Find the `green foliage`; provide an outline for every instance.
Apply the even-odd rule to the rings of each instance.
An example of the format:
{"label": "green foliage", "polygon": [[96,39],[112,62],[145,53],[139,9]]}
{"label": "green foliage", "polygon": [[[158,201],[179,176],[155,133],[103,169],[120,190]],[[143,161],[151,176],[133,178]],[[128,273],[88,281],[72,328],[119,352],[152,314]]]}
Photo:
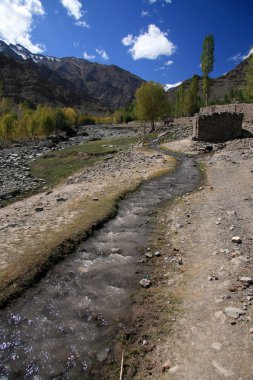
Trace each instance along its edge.
{"label": "green foliage", "polygon": [[195,74],[192,78],[189,89],[185,96],[184,103],[184,111],[185,115],[193,116],[199,109],[198,87],[198,76],[196,75]]}
{"label": "green foliage", "polygon": [[171,112],[175,117],[186,116],[191,116],[198,112],[200,107],[203,105],[201,99],[198,95],[198,80],[199,80],[197,75],[193,75],[190,85],[188,90],[186,92],[184,83],[179,87],[176,93],[176,100],[172,108],[172,112]]}
{"label": "green foliage", "polygon": [[210,94],[210,90],[209,75],[213,70],[214,62],[214,36],[211,34],[205,37],[203,42],[201,58],[201,67],[204,78],[203,79],[203,92],[205,97],[206,103],[207,106],[209,98]]}
{"label": "green foliage", "polygon": [[72,120],[69,115],[72,117],[74,113],[64,110],[43,105],[39,105],[35,110],[30,109],[28,103],[24,102],[18,105],[14,103],[12,99],[4,98],[0,102],[0,138],[8,139],[30,137],[38,137],[53,134],[57,132],[64,131],[68,132]]}
{"label": "green foliage", "polygon": [[147,82],[142,84],[136,92],[136,114],[139,120],[150,121],[152,126],[152,130],[154,130],[154,125],[155,121],[162,118],[166,112],[167,106],[167,99],[165,91],[162,85],[156,83],[151,81],[152,82]]}
{"label": "green foliage", "polygon": [[114,123],[118,124],[123,123],[127,123],[136,119],[135,110],[135,106],[134,102],[132,102],[125,106],[125,107],[114,111],[113,119]]}
{"label": "green foliage", "polygon": [[246,81],[245,85],[242,90],[243,90],[242,93],[245,98],[249,101],[252,101],[253,99],[253,54],[251,54],[248,59],[248,65],[246,69],[246,75],[245,77]]}
{"label": "green foliage", "polygon": [[93,117],[85,114],[83,114],[78,116],[78,125],[94,125],[95,123],[95,121]]}
{"label": "green foliage", "polygon": [[3,98],[4,96],[4,84],[2,80],[0,80],[0,98]]}

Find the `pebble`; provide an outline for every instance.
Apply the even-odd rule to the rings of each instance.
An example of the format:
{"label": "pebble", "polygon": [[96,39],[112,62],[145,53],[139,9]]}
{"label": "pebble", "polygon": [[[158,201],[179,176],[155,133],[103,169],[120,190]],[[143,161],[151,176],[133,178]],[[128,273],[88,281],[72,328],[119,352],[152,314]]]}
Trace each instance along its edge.
{"label": "pebble", "polygon": [[147,288],[151,286],[151,280],[144,278],[140,281],[140,285],[145,288]]}
{"label": "pebble", "polygon": [[170,359],[168,359],[162,366],[162,370],[165,371],[166,369],[170,369],[172,365]]}
{"label": "pebble", "polygon": [[119,254],[120,252],[120,248],[111,248],[111,253],[114,254]]}
{"label": "pebble", "polygon": [[147,258],[152,258],[153,256],[154,255],[150,252],[146,252],[145,255]]}
{"label": "pebble", "polygon": [[154,254],[154,256],[159,257],[161,256],[161,252],[160,251],[156,251]]}
{"label": "pebble", "polygon": [[226,307],[224,311],[225,311],[225,313],[228,317],[236,319],[240,316],[245,314],[245,311],[239,308],[235,307]]}
{"label": "pebble", "polygon": [[233,236],[232,239],[233,244],[234,243],[241,244],[242,242],[241,238],[239,237],[241,236]]}
{"label": "pebble", "polygon": [[45,209],[42,207],[36,207],[35,210],[37,212],[41,212]]}
{"label": "pebble", "polygon": [[253,282],[253,278],[251,277],[240,277],[240,279],[239,280],[244,283],[250,285],[248,284],[252,284]]}

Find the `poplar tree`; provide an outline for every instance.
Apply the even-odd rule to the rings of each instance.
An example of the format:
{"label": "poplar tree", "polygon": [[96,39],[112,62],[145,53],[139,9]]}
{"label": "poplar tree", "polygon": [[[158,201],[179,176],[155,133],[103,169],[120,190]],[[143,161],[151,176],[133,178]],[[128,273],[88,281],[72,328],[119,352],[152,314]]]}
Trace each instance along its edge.
{"label": "poplar tree", "polygon": [[245,80],[246,78],[246,83],[243,89],[243,92],[246,97],[246,98],[251,99],[253,98],[253,53],[249,56],[248,61],[248,65],[246,69],[246,75]]}
{"label": "poplar tree", "polygon": [[210,95],[210,83],[209,74],[213,71],[214,61],[214,36],[211,34],[205,37],[203,42],[201,58],[201,67],[203,75],[203,93],[205,98],[206,104],[207,106]]}

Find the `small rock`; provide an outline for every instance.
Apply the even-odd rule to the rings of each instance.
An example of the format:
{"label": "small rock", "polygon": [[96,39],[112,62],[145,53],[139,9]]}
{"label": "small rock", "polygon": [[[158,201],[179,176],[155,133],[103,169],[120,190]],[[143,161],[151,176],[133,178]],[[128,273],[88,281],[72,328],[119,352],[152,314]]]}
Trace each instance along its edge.
{"label": "small rock", "polygon": [[253,281],[252,277],[240,277],[240,279],[239,280],[244,283],[247,284],[248,284],[248,285],[253,283]]}
{"label": "small rock", "polygon": [[178,258],[178,263],[179,265],[183,265],[183,261],[181,257]]}
{"label": "small rock", "polygon": [[171,365],[171,361],[169,360],[167,360],[162,366],[162,370],[165,371],[166,369],[170,369],[172,364]]}
{"label": "small rock", "polygon": [[45,209],[42,207],[36,207],[35,210],[37,212],[41,212]]}
{"label": "small rock", "polygon": [[210,281],[214,280],[213,279],[212,276],[208,276],[207,280],[208,279]]}
{"label": "small rock", "polygon": [[119,254],[120,252],[120,248],[111,248],[111,253],[114,254]]}
{"label": "small rock", "polygon": [[55,200],[58,202],[64,202],[68,199],[61,197],[60,197]]}
{"label": "small rock", "polygon": [[241,244],[242,242],[241,238],[238,236],[233,236],[232,239],[233,244],[234,243]]}
{"label": "small rock", "polygon": [[179,366],[177,365],[169,369],[169,372],[172,373],[176,373],[179,368]]}
{"label": "small rock", "polygon": [[145,255],[147,258],[152,258],[153,256],[154,255],[150,252],[146,252]]}
{"label": "small rock", "polygon": [[151,281],[148,279],[144,278],[140,281],[140,285],[145,288],[149,288],[147,287],[151,286]]}
{"label": "small rock", "polygon": [[158,257],[162,256],[161,255],[160,251],[156,251],[154,254],[154,256]]}
{"label": "small rock", "polygon": [[245,311],[239,308],[235,307],[229,307],[225,308],[225,313],[228,317],[236,319],[240,316],[245,314]]}
{"label": "small rock", "polygon": [[94,200],[92,201],[96,201],[100,200],[96,197],[91,198]]}
{"label": "small rock", "polygon": [[253,328],[251,328],[250,330],[250,334],[251,332],[253,335]]}

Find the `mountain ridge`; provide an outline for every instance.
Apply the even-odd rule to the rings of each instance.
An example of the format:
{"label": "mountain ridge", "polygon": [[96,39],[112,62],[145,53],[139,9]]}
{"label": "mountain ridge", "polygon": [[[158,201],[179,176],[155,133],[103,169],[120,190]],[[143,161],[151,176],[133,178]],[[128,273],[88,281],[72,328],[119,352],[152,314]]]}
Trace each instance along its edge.
{"label": "mountain ridge", "polygon": [[[81,58],[67,57],[59,58],[32,53],[21,45],[6,44],[5,42],[0,40],[0,54],[14,60],[24,67],[27,62],[34,65],[33,69],[39,73],[47,72],[47,76],[50,80],[49,86],[51,89],[51,82],[58,84],[61,77],[65,86],[65,91],[71,91],[81,100],[73,105],[74,94],[72,94],[71,106],[84,107],[88,112],[92,112],[96,111],[93,106],[94,101],[97,102],[99,113],[102,108],[104,112],[109,111],[109,112],[124,106],[133,100],[136,90],[144,81],[144,80],[126,70],[114,65],[107,65],[89,61]],[[28,99],[31,103],[37,104],[37,94],[29,94]],[[0,73],[0,80],[5,81],[3,69]],[[91,99],[92,106],[90,110],[88,106],[87,99]],[[22,89],[28,87],[23,83],[19,83],[22,85]],[[48,102],[52,104],[52,98]],[[57,98],[55,104],[59,104]],[[64,104],[68,101],[66,97]],[[37,89],[41,86],[37,85]],[[25,98],[25,90],[23,94]]]}

